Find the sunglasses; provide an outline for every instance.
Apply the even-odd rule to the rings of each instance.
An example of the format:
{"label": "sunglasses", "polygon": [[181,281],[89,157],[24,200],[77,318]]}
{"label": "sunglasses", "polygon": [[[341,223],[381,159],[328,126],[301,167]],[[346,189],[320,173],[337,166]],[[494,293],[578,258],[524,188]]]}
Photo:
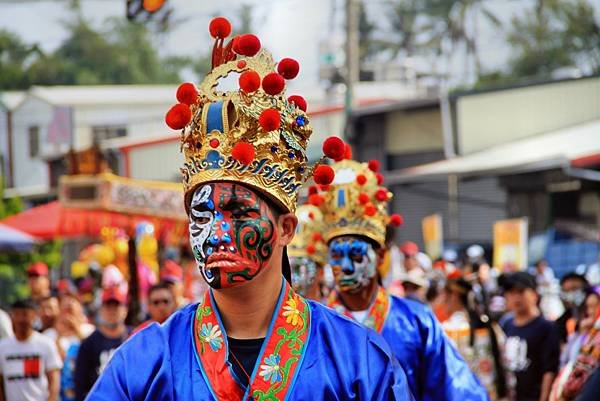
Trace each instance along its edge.
{"label": "sunglasses", "polygon": [[150,302],[153,306],[157,306],[161,304],[161,303],[167,305],[171,303],[171,300],[169,299],[154,299],[156,300],[151,300]]}

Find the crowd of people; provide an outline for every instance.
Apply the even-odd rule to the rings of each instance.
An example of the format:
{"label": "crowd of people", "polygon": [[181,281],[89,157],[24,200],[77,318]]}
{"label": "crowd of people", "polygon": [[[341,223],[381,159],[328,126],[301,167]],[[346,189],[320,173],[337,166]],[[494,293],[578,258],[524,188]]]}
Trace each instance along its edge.
{"label": "crowd of people", "polygon": [[0,392],[0,400],[13,401],[22,400],[79,401],[85,398],[115,351],[128,338],[152,323],[163,323],[177,308],[177,299],[181,297],[179,289],[182,279],[181,269],[171,261],[168,268],[163,269],[160,282],[149,288],[144,306],[146,320],[134,327],[126,324],[130,300],[122,286],[114,285],[98,289],[97,294],[99,307],[95,310],[85,309],[81,300],[82,296],[73,285],[60,289],[51,285],[47,266],[39,262],[30,266],[27,271],[30,296],[12,303],[8,314],[0,309],[0,384],[4,390]]}
{"label": "crowd of people", "polygon": [[[599,384],[600,336],[600,283],[588,281],[585,276],[572,272],[557,280],[545,261],[540,261],[532,271],[498,274],[488,265],[479,249],[471,249],[461,264],[452,251],[431,265],[415,243],[408,242],[396,247],[392,242],[379,268],[379,279],[391,293],[431,308],[447,337],[494,400],[529,400],[558,401],[594,399],[591,388]],[[30,297],[12,303],[9,315],[1,311],[0,371],[5,400],[83,400],[117,348],[130,337],[154,322],[163,323],[182,305],[195,300],[182,299],[179,289],[184,276],[172,260],[162,268],[161,281],[149,288],[144,309],[148,318],[134,328],[125,324],[128,311],[128,296],[118,284],[99,291],[100,307],[91,316],[85,313],[78,293],[52,288],[46,264],[36,263],[27,269]],[[306,270],[307,262],[291,256],[295,289],[326,304],[336,288],[331,268]],[[541,309],[549,285],[560,286],[561,314],[554,310],[543,313]]]}

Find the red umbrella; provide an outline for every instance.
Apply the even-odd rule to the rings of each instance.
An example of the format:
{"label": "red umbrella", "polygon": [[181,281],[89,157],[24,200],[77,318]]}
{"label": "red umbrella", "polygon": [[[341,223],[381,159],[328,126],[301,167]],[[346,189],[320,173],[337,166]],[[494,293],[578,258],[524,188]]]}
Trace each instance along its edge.
{"label": "red umbrella", "polygon": [[57,200],[47,204],[32,208],[18,214],[8,217],[0,222],[8,226],[29,234],[35,237],[48,240],[60,237],[98,236],[103,227],[116,227],[124,229],[128,234],[132,234],[138,222],[147,221],[155,225],[159,238],[166,232],[172,230],[183,230],[185,223],[174,219],[160,218],[142,215],[123,214],[115,212],[99,210],[92,210],[64,207]]}

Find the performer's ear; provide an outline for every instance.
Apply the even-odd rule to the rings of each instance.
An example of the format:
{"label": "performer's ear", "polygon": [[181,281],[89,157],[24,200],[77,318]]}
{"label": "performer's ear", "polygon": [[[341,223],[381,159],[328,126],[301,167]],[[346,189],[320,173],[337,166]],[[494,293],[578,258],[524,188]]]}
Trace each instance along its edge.
{"label": "performer's ear", "polygon": [[291,213],[286,213],[280,215],[278,219],[278,230],[279,228],[278,237],[279,245],[286,246],[290,243],[293,238],[295,234],[296,228],[298,224],[298,220],[295,214]]}

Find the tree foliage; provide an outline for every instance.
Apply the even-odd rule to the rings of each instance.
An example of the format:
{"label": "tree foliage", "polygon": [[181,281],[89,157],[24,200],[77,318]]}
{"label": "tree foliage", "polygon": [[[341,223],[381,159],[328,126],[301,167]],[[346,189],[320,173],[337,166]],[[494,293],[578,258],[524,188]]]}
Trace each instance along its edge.
{"label": "tree foliage", "polygon": [[69,34],[67,39],[52,53],[43,53],[37,47],[24,44],[18,36],[6,31],[0,31],[0,89],[25,89],[32,85],[133,84],[175,83],[180,81],[179,71],[189,65],[189,61],[178,58],[160,58],[148,30],[143,24],[114,19],[108,20],[108,28],[106,32],[95,30],[83,17],[79,16],[72,21],[66,24]]}

